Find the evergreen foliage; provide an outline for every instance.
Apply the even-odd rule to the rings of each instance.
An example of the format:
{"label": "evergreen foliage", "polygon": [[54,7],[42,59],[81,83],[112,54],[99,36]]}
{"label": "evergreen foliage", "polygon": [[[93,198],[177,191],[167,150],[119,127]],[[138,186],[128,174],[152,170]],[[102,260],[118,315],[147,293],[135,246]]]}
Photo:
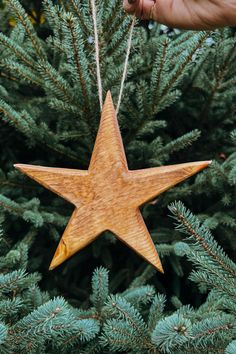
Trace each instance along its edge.
{"label": "evergreen foliage", "polygon": [[[177,223],[177,230],[187,234],[187,239],[181,245],[188,259],[194,266],[190,279],[198,285],[200,290],[208,293],[206,300],[197,310],[190,306],[181,306],[175,310],[166,308],[166,297],[162,294],[157,294],[153,286],[145,285],[147,280],[146,273],[138,285],[131,284],[124,292],[112,294],[109,288],[108,271],[102,267],[96,269],[93,274],[92,281],[92,290],[89,306],[83,309],[74,308],[59,296],[49,301],[49,295],[40,291],[36,283],[40,280],[39,274],[27,274],[25,269],[19,262],[15,268],[14,261],[9,265],[5,274],[1,275],[0,284],[1,298],[0,353],[11,353],[15,350],[25,353],[55,353],[59,350],[63,353],[114,353],[118,352],[139,353],[158,353],[183,354],[191,352],[212,354],[217,353],[233,353],[235,345],[236,325],[235,297],[236,281],[235,265],[226,255],[210,233],[190,211],[180,202],[169,207]],[[21,241],[6,254],[6,258],[17,249],[25,249],[20,257],[24,258],[24,265],[27,266],[26,257],[28,249],[25,242]],[[14,256],[20,258],[16,251]]]}
{"label": "evergreen foliage", "polygon": [[[39,4],[31,1],[7,0],[0,3],[0,188],[0,222],[8,238],[0,235],[0,353],[64,353],[156,353],[185,354],[189,353],[236,354],[236,265],[232,259],[235,255],[236,208],[235,195],[236,173],[235,86],[236,64],[236,42],[234,30],[226,28],[212,32],[183,32],[168,29],[155,23],[136,24],[133,37],[127,77],[118,117],[130,169],[135,169],[189,161],[214,159],[211,168],[168,192],[144,207],[142,211],[167,273],[163,277],[107,233],[54,272],[49,273],[47,268],[72,210],[69,204],[14,170],[13,164],[19,162],[69,168],[87,168],[95,140],[100,114],[96,76],[94,41],[90,2],[77,0],[58,1],[44,0]],[[124,13],[120,2],[103,0],[97,3],[97,15],[103,95],[110,89],[115,105],[118,98],[127,42],[132,18]],[[168,206],[177,224],[175,231],[168,215]],[[177,198],[185,202],[187,209],[181,202],[172,204]],[[188,236],[182,241],[181,232]]]}

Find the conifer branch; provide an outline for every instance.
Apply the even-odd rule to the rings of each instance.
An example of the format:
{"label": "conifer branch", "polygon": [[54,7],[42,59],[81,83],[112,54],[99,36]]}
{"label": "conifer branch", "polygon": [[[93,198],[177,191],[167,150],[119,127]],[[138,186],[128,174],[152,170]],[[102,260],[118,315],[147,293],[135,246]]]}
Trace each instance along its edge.
{"label": "conifer branch", "polygon": [[17,81],[21,81],[21,80],[31,84],[33,84],[40,87],[42,85],[42,81],[37,77],[37,73],[36,73],[28,68],[24,67],[23,65],[10,60],[5,60],[1,62],[0,63],[0,67],[8,71],[13,75],[15,75]]}
{"label": "conifer branch", "polygon": [[44,51],[39,40],[31,23],[25,11],[22,6],[18,0],[8,0],[8,3],[13,12],[17,17],[24,28],[32,43],[36,53],[40,59],[45,59],[46,56]]}
{"label": "conifer branch", "polygon": [[[113,24],[115,17],[116,19],[116,14],[120,12],[120,6],[119,2],[115,2],[111,2],[111,3],[109,7],[110,13],[108,13],[107,18],[105,20],[105,25],[106,29],[108,26],[110,32],[111,28],[112,29],[111,33],[114,34],[115,30],[114,32]],[[121,20],[126,16],[124,12],[123,15],[120,19]],[[112,28],[111,26],[112,23]]]}
{"label": "conifer branch", "polygon": [[65,79],[46,61],[40,61],[39,64],[39,68],[42,74],[42,76],[45,80],[48,87],[50,89],[60,98],[64,99],[65,101],[69,103],[73,103],[74,101],[74,96],[70,90],[69,86]]}
{"label": "conifer branch", "polygon": [[0,72],[0,76],[9,80],[14,81],[18,81],[18,79],[12,76],[7,75],[6,73]]}
{"label": "conifer branch", "polygon": [[15,54],[17,58],[23,62],[28,66],[32,68],[34,68],[34,66],[33,59],[29,56],[25,50],[23,50],[21,46],[20,46],[5,35],[2,33],[0,33],[0,44],[11,50],[11,52]]}
{"label": "conifer branch", "polygon": [[[186,211],[185,207],[180,203],[175,203],[177,204],[172,204],[169,208],[172,212],[177,220],[182,224],[187,233],[193,237],[202,247],[215,262],[228,273],[236,279],[236,266],[229,260],[227,258],[216,244],[215,244],[211,235],[203,226],[200,226],[197,220],[191,213]],[[205,232],[206,236],[204,238],[203,234]],[[212,245],[210,247],[209,241]],[[208,241],[205,239],[208,238]]]}
{"label": "conifer branch", "polygon": [[75,0],[68,0],[69,3],[73,9],[78,19],[82,30],[87,37],[89,33],[88,30],[88,29],[84,21],[83,14],[83,12],[82,12],[78,2]]}
{"label": "conifer branch", "polygon": [[[157,108],[159,103],[160,95],[158,95],[160,90],[160,86],[162,75],[163,75],[164,65],[166,61],[167,53],[168,46],[170,42],[169,39],[165,38],[161,41],[160,40],[161,53],[158,50],[157,55],[154,64],[154,68],[152,74],[151,82],[153,99],[153,113],[155,112]],[[158,72],[155,71],[159,70],[158,71]]]}
{"label": "conifer branch", "polygon": [[[89,93],[91,90],[91,85],[88,84],[88,78],[86,80],[86,75],[88,76],[88,70],[87,59],[84,54],[83,52],[84,50],[82,40],[79,36],[79,31],[76,25],[75,19],[70,15],[69,15],[65,18],[66,26],[70,35],[70,43],[71,45],[69,49],[71,52],[71,46],[72,48],[74,63],[74,64],[77,70],[77,72],[81,86],[83,96],[85,104],[85,108],[87,108],[88,113],[87,111],[86,113],[86,109],[83,109],[85,115],[86,114],[91,114],[90,112],[90,108]],[[84,105],[81,106],[84,107]]]}
{"label": "conifer branch", "polygon": [[223,331],[232,330],[234,328],[234,324],[233,323],[229,323],[227,324],[226,324],[214,327],[214,328],[207,329],[206,331],[201,332],[196,335],[195,335],[194,339],[200,338],[200,337],[211,336],[213,334]]}
{"label": "conifer branch", "polygon": [[[116,35],[113,35],[112,39],[107,48],[107,55],[110,56],[114,53],[113,52],[118,50],[120,46],[121,45],[122,45],[129,34],[130,28],[130,27],[132,24],[132,18],[128,19],[126,17],[125,25],[125,29],[124,27],[121,33],[117,32]],[[122,52],[121,55],[123,54]]]}
{"label": "conifer branch", "polygon": [[199,117],[206,117],[211,107],[217,93],[222,87],[224,84],[224,79],[229,69],[230,61],[234,58],[235,54],[236,47],[236,43],[234,42],[231,48],[227,54],[226,58],[223,65],[222,66],[218,66],[218,70],[215,81],[208,99],[207,99],[203,108],[200,112]]}
{"label": "conifer branch", "polygon": [[166,84],[165,85],[164,84],[162,89],[161,98],[159,104],[163,103],[170,92],[172,90],[173,90],[180,81],[185,70],[192,61],[193,55],[201,48],[208,36],[208,32],[204,32],[196,35],[196,40],[193,41],[193,43],[188,50],[187,54],[182,57],[184,58],[181,58],[181,62],[171,74],[171,76],[169,80],[165,80]]}

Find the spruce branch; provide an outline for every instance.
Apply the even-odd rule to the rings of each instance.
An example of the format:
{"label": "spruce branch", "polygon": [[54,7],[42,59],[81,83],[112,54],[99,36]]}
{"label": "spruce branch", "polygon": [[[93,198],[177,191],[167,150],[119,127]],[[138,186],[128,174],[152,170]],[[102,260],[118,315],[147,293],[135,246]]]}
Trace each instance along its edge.
{"label": "spruce branch", "polygon": [[0,345],[4,344],[5,341],[7,337],[8,332],[8,328],[7,327],[4,323],[0,323]]}
{"label": "spruce branch", "polygon": [[6,60],[0,61],[0,68],[1,68],[6,71],[11,72],[9,73],[16,78],[14,79],[20,82],[22,82],[21,81],[38,86],[42,86],[42,82],[35,71],[26,67],[23,65],[12,60],[8,60],[4,59]]}
{"label": "spruce branch", "polygon": [[89,34],[89,32],[84,20],[85,12],[84,14],[83,9],[80,2],[77,0],[69,0],[68,2],[71,7],[73,11],[76,15],[78,20],[79,20],[79,24],[83,32],[87,37]]}
{"label": "spruce branch", "polygon": [[24,306],[23,300],[17,297],[13,299],[8,299],[0,301],[0,320],[3,321],[7,321],[11,318],[12,319],[21,311],[23,306]]}
{"label": "spruce branch", "polygon": [[122,47],[122,52],[120,53],[123,57],[123,51],[124,43],[126,43],[126,38],[128,38],[131,26],[132,26],[132,18],[128,18],[126,17],[124,22],[123,25],[122,31],[118,31],[114,34],[113,35],[109,44],[106,50],[106,55],[110,56],[116,52]]}
{"label": "spruce branch", "polygon": [[9,6],[13,13],[18,19],[24,28],[27,34],[31,41],[36,54],[37,54],[39,58],[43,59],[47,58],[44,50],[31,22],[30,21],[28,16],[25,11],[23,7],[18,0],[8,0],[7,4]]}
{"label": "spruce branch", "polygon": [[165,296],[161,294],[157,294],[154,298],[151,305],[149,312],[148,319],[148,328],[151,333],[153,332],[157,323],[163,318],[164,314],[164,310],[166,301],[166,297]]}
{"label": "spruce branch", "polygon": [[80,34],[80,30],[76,22],[76,19],[70,14],[66,14],[68,15],[64,15],[63,19],[65,23],[65,41],[68,48],[67,54],[71,57],[71,49],[72,47],[73,58],[73,62],[72,62],[76,69],[82,91],[83,96],[85,104],[84,114],[91,114],[90,107],[90,103],[89,94],[91,91],[91,83],[88,77],[88,73],[89,71],[87,59],[84,51],[84,47],[81,35]]}
{"label": "spruce branch", "polygon": [[107,2],[105,10],[104,23],[104,28],[108,30],[108,39],[110,38],[110,34],[114,34],[115,32],[119,31],[122,22],[124,21],[125,17],[127,17],[123,10],[121,13],[121,8],[119,2],[114,1],[112,2]]}
{"label": "spruce branch", "polygon": [[[204,330],[204,331],[197,333],[194,337],[194,339],[204,338],[205,341],[207,335],[208,336],[212,336],[217,333],[226,331],[230,330],[234,328],[234,324],[230,322],[225,324],[219,325],[217,325],[214,327],[211,326],[211,327]],[[209,320],[206,321],[209,322]]]}
{"label": "spruce branch", "polygon": [[75,100],[74,95],[68,83],[58,72],[49,62],[45,61],[39,61],[38,63],[39,67],[39,71],[41,72],[42,77],[45,81],[46,87],[48,89],[53,93],[57,95],[59,99],[63,99],[65,102],[73,104]]}
{"label": "spruce branch", "polygon": [[6,79],[10,80],[14,82],[14,81],[18,81],[17,78],[16,78],[12,76],[7,75],[6,73],[0,72],[0,77],[2,77]]}
{"label": "spruce branch", "polygon": [[28,274],[23,270],[17,270],[10,273],[3,275],[0,274],[0,293],[3,294],[7,293],[12,292],[15,294],[29,287],[29,285],[34,284],[40,280],[41,276],[37,273]]}
{"label": "spruce branch", "polygon": [[147,265],[142,273],[134,279],[131,283],[129,288],[136,288],[145,284],[146,284],[149,279],[150,279],[153,275],[154,277],[155,271],[151,265]]}
{"label": "spruce branch", "polygon": [[132,288],[128,289],[122,293],[122,296],[128,301],[132,304],[138,308],[151,302],[152,302],[153,298],[155,295],[155,290],[153,286],[147,285],[143,285],[145,286],[140,286],[136,288]]}
{"label": "spruce branch", "polygon": [[25,114],[21,114],[19,113],[15,110],[9,104],[4,101],[0,99],[0,113],[2,113],[5,120],[16,127],[17,129],[30,138],[31,136],[32,131],[32,127],[34,124],[34,122],[32,118]]}
{"label": "spruce branch", "polygon": [[108,284],[108,272],[105,268],[101,267],[96,269],[95,268],[92,279],[92,293],[91,300],[93,303],[98,312],[100,313],[102,308],[104,305],[109,293]]}
{"label": "spruce branch", "polygon": [[162,351],[160,352],[169,353],[173,353],[175,348],[178,348],[186,344],[191,336],[191,321],[178,314],[173,314],[158,322],[151,336],[152,342],[154,344]]}
{"label": "spruce branch", "polygon": [[[206,117],[208,114],[214,103],[214,101],[218,101],[218,94],[220,91],[225,89],[224,86],[226,77],[230,74],[231,66],[231,62],[235,57],[236,42],[234,40],[229,43],[231,44],[229,49],[228,50],[227,55],[224,56],[224,60],[220,63],[222,64],[217,66],[217,73],[215,78],[214,83],[211,87],[211,91],[209,96],[205,103],[205,104],[200,112],[199,117]],[[232,93],[235,93],[234,89]],[[231,89],[231,87],[233,86],[229,85]]]}
{"label": "spruce branch", "polygon": [[165,74],[166,69],[165,64],[165,63],[167,59],[168,47],[170,43],[170,42],[169,38],[164,37],[163,40],[161,37],[160,39],[156,56],[153,66],[153,69],[151,77],[151,89],[153,100],[152,108],[153,112],[153,113],[157,111],[157,108],[159,104],[160,96],[160,86],[161,80]]}
{"label": "spruce branch", "polygon": [[10,38],[5,35],[2,33],[0,33],[0,45],[1,45],[9,49],[10,49],[11,53],[14,53],[17,58],[21,61],[28,66],[33,69],[34,67],[34,62],[32,58],[30,56],[23,48]]}
{"label": "spruce branch", "polygon": [[193,240],[197,242],[216,264],[218,264],[219,268],[224,270],[224,272],[234,279],[236,278],[236,265],[228,258],[224,252],[216,242],[211,234],[209,230],[207,230],[193,214],[185,208],[185,207],[180,201],[169,206],[169,210],[173,213],[173,218],[179,222],[177,226],[178,230],[191,236]]}
{"label": "spruce branch", "polygon": [[225,354],[234,354],[236,350],[236,340],[233,340],[227,347],[225,351]]}
{"label": "spruce branch", "polygon": [[37,228],[41,227],[45,223],[47,223],[59,226],[65,226],[67,219],[63,216],[55,212],[53,213],[48,212],[45,210],[39,210],[39,204],[40,204],[38,199],[34,198],[25,203],[20,204],[1,194],[0,195],[0,205],[4,211],[5,210],[13,215],[15,215],[32,224]]}
{"label": "spruce branch", "polygon": [[61,7],[57,5],[53,5],[53,2],[50,0],[43,0],[43,8],[46,14],[46,18],[50,25],[52,29],[54,36],[52,37],[50,36],[47,40],[48,44],[53,42],[54,54],[54,60],[55,62],[57,58],[59,60],[58,55],[63,53],[63,49],[61,45],[62,35],[62,30],[61,32],[62,24],[61,22],[62,18],[62,13],[65,13],[64,12]]}
{"label": "spruce branch", "polygon": [[[115,296],[111,295],[108,299],[107,303],[103,310],[104,315],[114,318],[114,321],[117,319],[117,322],[112,322],[114,326],[115,323],[117,326],[121,325],[120,329],[124,328],[124,326],[131,329],[133,334],[133,339],[132,341],[134,345],[136,342],[136,347],[140,346],[144,349],[154,352],[156,351],[149,339],[147,327],[142,318],[140,314],[135,307],[130,304],[126,299],[122,297],[117,295]],[[111,322],[107,323],[110,327]],[[106,342],[106,334],[104,339]],[[118,338],[117,338],[119,343],[119,336]],[[128,339],[126,337],[125,341]],[[129,343],[129,340],[126,342]],[[126,330],[127,336],[128,334]],[[121,322],[124,321],[124,323]]]}
{"label": "spruce branch", "polygon": [[[208,32],[201,32],[193,37],[189,43],[188,49],[183,52],[180,56],[178,65],[175,65],[174,68],[169,75],[167,75],[161,86],[161,97],[159,101],[159,106],[166,107],[166,100],[168,100],[168,95],[170,95],[172,91],[176,89],[177,85],[179,85],[185,74],[185,71],[193,61],[193,57],[200,48],[204,45],[205,41],[208,36]],[[172,103],[176,99],[176,95],[172,93],[173,97]],[[172,43],[172,47],[176,44]]]}
{"label": "spruce branch", "polygon": [[[196,129],[192,131],[181,136],[181,137],[174,140],[168,143],[164,146],[157,147],[154,151],[154,156],[158,156],[158,159],[154,158],[156,157],[150,159],[150,163],[155,165],[155,164],[160,162],[161,161],[166,161],[169,157],[169,155],[173,154],[173,153],[181,150],[186,148],[186,147],[190,146],[197,140],[198,140],[202,133],[198,130]],[[156,141],[154,140],[151,144],[152,147],[155,148]]]}
{"label": "spruce branch", "polygon": [[0,100],[0,113],[4,113],[3,114],[4,119],[25,135],[26,135],[32,145],[36,142],[42,146],[42,141],[44,141],[43,147],[46,147],[53,151],[74,161],[79,161],[77,155],[73,153],[70,149],[65,147],[61,144],[59,144],[56,140],[55,134],[50,131],[46,125],[37,126],[33,118],[26,111],[18,112],[11,106],[3,100]]}

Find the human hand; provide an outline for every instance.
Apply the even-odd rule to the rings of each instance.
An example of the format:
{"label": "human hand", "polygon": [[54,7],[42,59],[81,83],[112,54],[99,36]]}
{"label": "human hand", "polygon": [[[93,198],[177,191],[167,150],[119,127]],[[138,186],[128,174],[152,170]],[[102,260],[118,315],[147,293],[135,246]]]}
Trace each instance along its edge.
{"label": "human hand", "polygon": [[227,26],[236,26],[236,0],[123,0],[123,6],[127,13],[133,14],[143,19],[150,19],[173,28],[178,28],[198,30],[207,30]]}

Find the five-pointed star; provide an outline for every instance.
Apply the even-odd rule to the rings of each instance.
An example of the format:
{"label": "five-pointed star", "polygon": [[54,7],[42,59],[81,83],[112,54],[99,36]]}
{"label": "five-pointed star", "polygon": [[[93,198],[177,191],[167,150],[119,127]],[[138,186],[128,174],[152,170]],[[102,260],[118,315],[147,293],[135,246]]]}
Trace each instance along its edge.
{"label": "five-pointed star", "polygon": [[14,166],[44,186],[75,205],[75,209],[61,239],[49,268],[53,269],[97,238],[102,232],[109,230],[123,242],[154,266],[159,271],[163,273],[163,269],[158,254],[142,217],[139,207],[163,192],[209,165],[210,161],[188,163],[131,171],[128,167],[111,94],[108,91],[103,109],[99,128],[93,152],[88,170],[65,169],[19,164]]}

